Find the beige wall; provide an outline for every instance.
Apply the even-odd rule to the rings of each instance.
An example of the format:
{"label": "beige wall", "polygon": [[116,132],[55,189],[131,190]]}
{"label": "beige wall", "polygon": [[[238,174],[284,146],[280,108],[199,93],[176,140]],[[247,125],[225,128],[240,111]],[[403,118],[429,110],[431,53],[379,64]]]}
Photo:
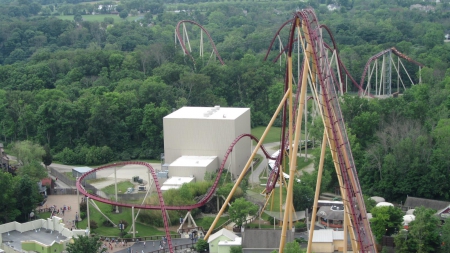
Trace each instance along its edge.
{"label": "beige wall", "polygon": [[189,177],[194,174],[195,180],[196,181],[204,181],[204,178],[205,172],[215,172],[219,167],[219,165],[218,158],[216,158],[206,167],[195,167],[173,166],[169,166],[169,177],[175,176],[180,177]]}
{"label": "beige wall", "polygon": [[[250,110],[248,110],[236,119],[209,119],[211,118],[197,119],[163,118],[164,130],[164,143],[165,161],[168,165],[181,156],[218,156],[220,165],[224,156],[230,145],[236,137],[244,133],[250,133]],[[231,169],[234,177],[242,171],[243,167],[250,156],[250,140],[247,138],[239,142],[233,150],[232,157],[228,158],[225,168],[228,168],[231,162]]]}
{"label": "beige wall", "polygon": [[314,242],[316,243],[312,243],[312,247],[311,248],[313,252],[318,253],[330,253],[334,252],[334,248],[333,243],[320,243]]}
{"label": "beige wall", "polygon": [[338,251],[342,251],[344,246],[344,241],[342,240],[334,240],[333,245],[334,243],[334,250]]}

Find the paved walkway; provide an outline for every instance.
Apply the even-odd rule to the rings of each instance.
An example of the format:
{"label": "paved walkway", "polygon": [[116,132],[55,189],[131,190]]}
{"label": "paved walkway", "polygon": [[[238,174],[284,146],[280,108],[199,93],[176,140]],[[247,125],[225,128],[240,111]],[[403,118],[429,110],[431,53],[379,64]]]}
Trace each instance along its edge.
{"label": "paved walkway", "polygon": [[[68,210],[64,212],[64,216],[61,212],[57,217],[63,218],[67,228],[71,228],[72,226],[72,221],[75,220],[75,216],[77,212],[79,213],[78,203],[76,195],[49,195],[46,202],[42,207],[38,207],[37,210],[39,210],[39,208],[49,208],[54,205],[58,208],[60,208],[64,206],[64,205],[72,207],[70,211]],[[39,216],[39,212],[37,212],[38,214]]]}

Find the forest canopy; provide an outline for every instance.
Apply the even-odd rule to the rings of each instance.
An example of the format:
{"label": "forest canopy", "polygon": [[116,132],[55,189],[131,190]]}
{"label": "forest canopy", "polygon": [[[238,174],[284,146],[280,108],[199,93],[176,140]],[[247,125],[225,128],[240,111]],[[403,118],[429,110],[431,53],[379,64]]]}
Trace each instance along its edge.
{"label": "forest canopy", "polygon": [[[365,63],[371,56],[392,46],[426,66],[421,72],[422,84],[411,87],[398,98],[366,100],[347,94],[342,101],[343,112],[350,136],[357,169],[364,192],[382,195],[391,200],[403,199],[407,193],[414,196],[449,200],[450,164],[448,160],[450,140],[449,118],[450,98],[449,45],[444,42],[444,36],[450,28],[450,12],[448,0],[437,3],[419,1],[357,0],[340,0],[336,2],[340,8],[331,12],[327,6],[335,1],[324,0],[304,2],[290,1],[161,1],[124,0],[117,4],[110,2],[89,3],[78,1],[43,0],[35,1],[27,0],[9,1],[2,0],[0,12],[0,137],[5,144],[28,140],[50,147],[56,161],[71,164],[98,164],[119,160],[159,158],[163,150],[162,117],[183,106],[230,106],[251,108],[251,126],[266,125],[282,95],[285,66],[262,60],[271,40],[279,26],[291,17],[293,10],[313,6],[320,21],[328,26],[335,36],[341,58],[352,75],[358,80],[362,74]],[[226,65],[222,66],[217,60],[194,56],[196,64],[183,54],[179,45],[174,44],[174,29],[179,20],[192,20],[201,24],[209,31]],[[197,27],[187,26],[194,51],[198,49],[200,33]],[[418,68],[413,65],[406,66],[416,84],[419,79]],[[430,5],[433,11],[410,8],[415,4]],[[213,50],[209,44],[205,46],[206,56]],[[117,16],[124,10],[127,14],[124,19]],[[332,189],[337,181],[331,180],[328,187]],[[104,17],[90,22],[89,17]],[[330,162],[327,168],[333,172]]]}

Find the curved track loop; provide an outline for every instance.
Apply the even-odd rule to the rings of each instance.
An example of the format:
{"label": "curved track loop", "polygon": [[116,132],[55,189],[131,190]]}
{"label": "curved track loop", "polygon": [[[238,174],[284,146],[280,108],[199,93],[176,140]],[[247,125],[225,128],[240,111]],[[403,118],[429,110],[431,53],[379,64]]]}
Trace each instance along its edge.
{"label": "curved track loop", "polygon": [[[94,200],[112,205],[132,208],[157,210],[161,210],[170,252],[173,252],[169,229],[169,227],[166,210],[191,210],[195,208],[198,208],[206,204],[212,197],[218,185],[219,181],[227,160],[235,145],[243,138],[248,137],[257,142],[260,142],[257,138],[250,134],[242,134],[235,139],[229,147],[225,154],[221,164],[216,178],[213,185],[201,200],[195,204],[191,205],[177,206],[165,206],[164,201],[156,173],[152,166],[149,163],[133,161],[127,162],[120,162],[99,167],[89,172],[82,175],[77,181],[76,186],[80,193]],[[127,165],[139,165],[147,167],[152,176],[153,180],[154,180],[159,200],[159,205],[137,204],[124,203],[106,199],[97,195],[88,193],[84,188],[81,183],[88,175],[104,169],[123,166]],[[260,146],[267,159],[273,159],[264,147]]]}
{"label": "curved track loop", "polygon": [[[302,31],[305,42],[312,51],[303,52],[310,57],[305,57],[301,70],[307,69],[312,76],[316,77],[314,85],[319,86],[320,98],[316,101],[322,109],[321,110],[327,133],[328,139],[332,152],[337,174],[341,180],[345,196],[345,201],[355,236],[356,243],[358,244],[360,252],[371,253],[376,252],[375,244],[368,220],[367,215],[357,174],[340,107],[338,95],[336,91],[336,78],[332,78],[333,72],[329,64],[329,59],[326,52],[327,48],[324,43],[320,25],[314,12],[312,9],[306,9],[296,13],[292,22],[289,42],[286,48],[289,59],[294,48],[294,41],[295,31],[298,29]],[[266,189],[273,186],[278,176],[277,171],[272,170]],[[287,105],[283,109],[283,129],[286,129],[286,115]],[[286,136],[283,131],[281,145],[283,151],[286,141]],[[286,93],[289,80],[285,77],[285,91]],[[297,89],[306,84],[299,84]],[[291,75],[287,69],[286,76]],[[312,64],[311,69],[306,66]]]}
{"label": "curved track loop", "polygon": [[188,50],[187,49],[183,41],[182,37],[180,33],[180,25],[184,23],[189,23],[199,27],[202,31],[204,31],[208,38],[213,48],[214,52],[222,65],[225,65],[216,47],[214,42],[213,42],[212,38],[207,30],[202,26],[196,22],[195,21],[187,20],[182,20],[177,23],[176,30],[176,34],[177,38],[180,43],[182,48],[187,55],[191,58],[195,65],[195,60]]}
{"label": "curved track loop", "polygon": [[399,57],[404,59],[409,62],[414,64],[420,67],[424,67],[424,65],[412,59],[406,55],[400,52],[394,47],[387,49],[378,53],[374,55],[370,58],[369,59],[366,64],[362,75],[360,83],[360,87],[363,87],[366,76],[371,63],[377,59],[384,55],[392,52],[393,53]]}
{"label": "curved track loop", "polygon": [[[330,29],[325,25],[320,25],[320,28],[325,29],[327,32],[331,40],[333,47],[330,47],[327,43],[323,41],[324,46],[331,51],[335,51],[336,53],[337,60],[339,65],[339,69],[341,77],[343,76],[342,71],[342,69],[349,78],[353,84],[358,90],[358,92],[362,94],[363,89],[361,85],[357,83],[346,67],[343,63],[340,57],[338,50],[338,48],[333,35]],[[293,24],[291,23],[295,20],[293,19],[289,19],[289,20],[282,24],[275,34],[270,44],[266,54],[264,60],[267,60],[268,57],[271,49],[276,39],[280,34],[281,30],[289,24]],[[285,51],[280,52],[273,61],[273,62],[277,62],[281,56],[287,49],[288,45],[284,46]],[[345,85],[342,85],[343,89],[343,92],[347,92],[346,91]],[[296,42],[299,40],[295,37],[294,42]],[[338,84],[338,82],[335,83]]]}

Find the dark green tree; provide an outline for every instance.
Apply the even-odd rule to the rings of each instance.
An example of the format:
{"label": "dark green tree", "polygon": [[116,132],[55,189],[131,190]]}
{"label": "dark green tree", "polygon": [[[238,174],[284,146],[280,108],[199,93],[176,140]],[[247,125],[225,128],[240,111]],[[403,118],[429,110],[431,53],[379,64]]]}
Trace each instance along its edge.
{"label": "dark green tree", "polygon": [[10,173],[6,172],[0,171],[0,189],[2,189],[2,194],[0,194],[0,223],[4,224],[15,220],[20,214],[20,210],[17,209],[16,200],[15,184],[16,184],[18,177],[13,177]]}
{"label": "dark green tree", "polygon": [[124,10],[119,13],[120,18],[125,19],[128,17],[128,11],[126,10]]}
{"label": "dark green tree", "polygon": [[379,244],[384,236],[389,236],[399,231],[401,227],[403,220],[403,213],[401,209],[395,207],[389,206],[384,206],[380,207],[374,207],[371,211],[373,217],[371,220],[371,228],[376,239]]}
{"label": "dark green tree", "polygon": [[437,216],[435,216],[436,210],[426,208],[422,206],[418,208],[414,212],[415,218],[416,219],[409,224],[409,229],[408,240],[410,244],[409,248],[413,250],[412,252],[426,253],[427,252],[435,252],[435,250],[441,246],[441,242],[438,225],[440,222]]}
{"label": "dark green tree", "polygon": [[20,216],[17,217],[17,221],[21,222],[25,222],[29,220],[29,215],[34,209],[38,203],[42,201],[42,196],[38,192],[37,182],[32,181],[30,177],[26,174],[21,177],[15,187],[15,194],[17,201],[17,208],[20,212]]}
{"label": "dark green tree", "polygon": [[53,159],[53,157],[51,153],[50,149],[48,145],[45,145],[44,147],[45,153],[42,157],[42,161],[43,163],[46,167],[50,165],[52,163]]}
{"label": "dark green tree", "polygon": [[258,210],[258,206],[248,201],[243,198],[238,198],[231,204],[228,211],[230,219],[237,225],[235,226],[241,227],[245,221],[247,217],[247,216],[251,216],[256,214]]}
{"label": "dark green tree", "polygon": [[198,252],[204,252],[205,250],[209,250],[209,246],[208,242],[203,239],[199,239],[196,244],[195,247],[195,248],[197,251]]}
{"label": "dark green tree", "polygon": [[294,185],[293,194],[293,203],[295,210],[300,211],[312,207],[314,200],[314,193],[313,189],[306,185],[302,183],[297,183],[297,181]]}
{"label": "dark green tree", "polygon": [[102,242],[97,239],[99,238],[81,235],[77,238],[72,238],[74,239],[74,243],[69,243],[67,247],[67,252],[70,253],[100,253],[107,252],[107,249],[102,247]]}

